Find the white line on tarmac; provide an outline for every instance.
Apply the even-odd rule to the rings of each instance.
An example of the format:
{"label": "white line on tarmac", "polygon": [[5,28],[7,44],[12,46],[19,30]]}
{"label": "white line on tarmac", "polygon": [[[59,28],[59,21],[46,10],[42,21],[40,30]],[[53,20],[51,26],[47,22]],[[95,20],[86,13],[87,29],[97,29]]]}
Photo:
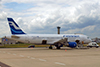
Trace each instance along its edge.
{"label": "white line on tarmac", "polygon": [[30,58],[30,56],[27,56],[27,58]]}
{"label": "white line on tarmac", "polygon": [[25,57],[22,55],[20,55],[20,57]]}
{"label": "white line on tarmac", "polygon": [[17,54],[12,54],[15,55]]}
{"label": "white line on tarmac", "polygon": [[63,65],[67,65],[66,64],[58,62],[55,62],[55,64]]}
{"label": "white line on tarmac", "polygon": [[6,53],[4,50],[3,53]]}
{"label": "white line on tarmac", "polygon": [[31,57],[31,59],[36,59],[32,57]]}
{"label": "white line on tarmac", "polygon": [[38,60],[42,61],[46,61],[47,60],[41,59]]}
{"label": "white line on tarmac", "polygon": [[8,52],[7,54],[12,54]]}

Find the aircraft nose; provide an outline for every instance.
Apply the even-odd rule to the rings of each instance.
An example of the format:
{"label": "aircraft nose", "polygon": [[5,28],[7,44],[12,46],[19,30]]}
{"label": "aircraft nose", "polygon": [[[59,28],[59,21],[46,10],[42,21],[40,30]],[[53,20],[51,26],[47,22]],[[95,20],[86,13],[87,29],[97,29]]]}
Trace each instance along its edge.
{"label": "aircraft nose", "polygon": [[92,42],[92,40],[90,39],[88,39],[83,42],[88,43]]}

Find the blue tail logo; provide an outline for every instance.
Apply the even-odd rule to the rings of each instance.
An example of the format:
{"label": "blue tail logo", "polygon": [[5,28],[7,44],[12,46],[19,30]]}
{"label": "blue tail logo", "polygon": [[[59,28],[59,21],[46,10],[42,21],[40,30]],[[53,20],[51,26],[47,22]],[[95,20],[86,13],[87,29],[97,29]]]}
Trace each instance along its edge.
{"label": "blue tail logo", "polygon": [[19,27],[12,18],[7,18],[7,20],[8,20],[11,32],[13,35],[18,34],[25,34]]}

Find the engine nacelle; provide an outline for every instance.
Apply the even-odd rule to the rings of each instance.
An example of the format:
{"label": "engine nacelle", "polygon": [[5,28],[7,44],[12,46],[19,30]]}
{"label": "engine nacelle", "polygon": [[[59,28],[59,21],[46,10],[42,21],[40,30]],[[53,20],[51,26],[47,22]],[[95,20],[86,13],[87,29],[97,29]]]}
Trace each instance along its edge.
{"label": "engine nacelle", "polygon": [[77,44],[76,42],[68,42],[69,46],[68,44],[68,47],[74,48],[78,45]]}

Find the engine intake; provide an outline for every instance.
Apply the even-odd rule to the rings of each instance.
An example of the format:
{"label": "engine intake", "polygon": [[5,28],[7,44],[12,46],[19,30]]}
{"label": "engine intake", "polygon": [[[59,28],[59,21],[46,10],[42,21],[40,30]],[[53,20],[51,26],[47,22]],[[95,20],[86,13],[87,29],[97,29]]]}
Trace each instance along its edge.
{"label": "engine intake", "polygon": [[77,44],[76,42],[68,42],[69,46],[68,44],[68,47],[74,48],[78,45]]}

